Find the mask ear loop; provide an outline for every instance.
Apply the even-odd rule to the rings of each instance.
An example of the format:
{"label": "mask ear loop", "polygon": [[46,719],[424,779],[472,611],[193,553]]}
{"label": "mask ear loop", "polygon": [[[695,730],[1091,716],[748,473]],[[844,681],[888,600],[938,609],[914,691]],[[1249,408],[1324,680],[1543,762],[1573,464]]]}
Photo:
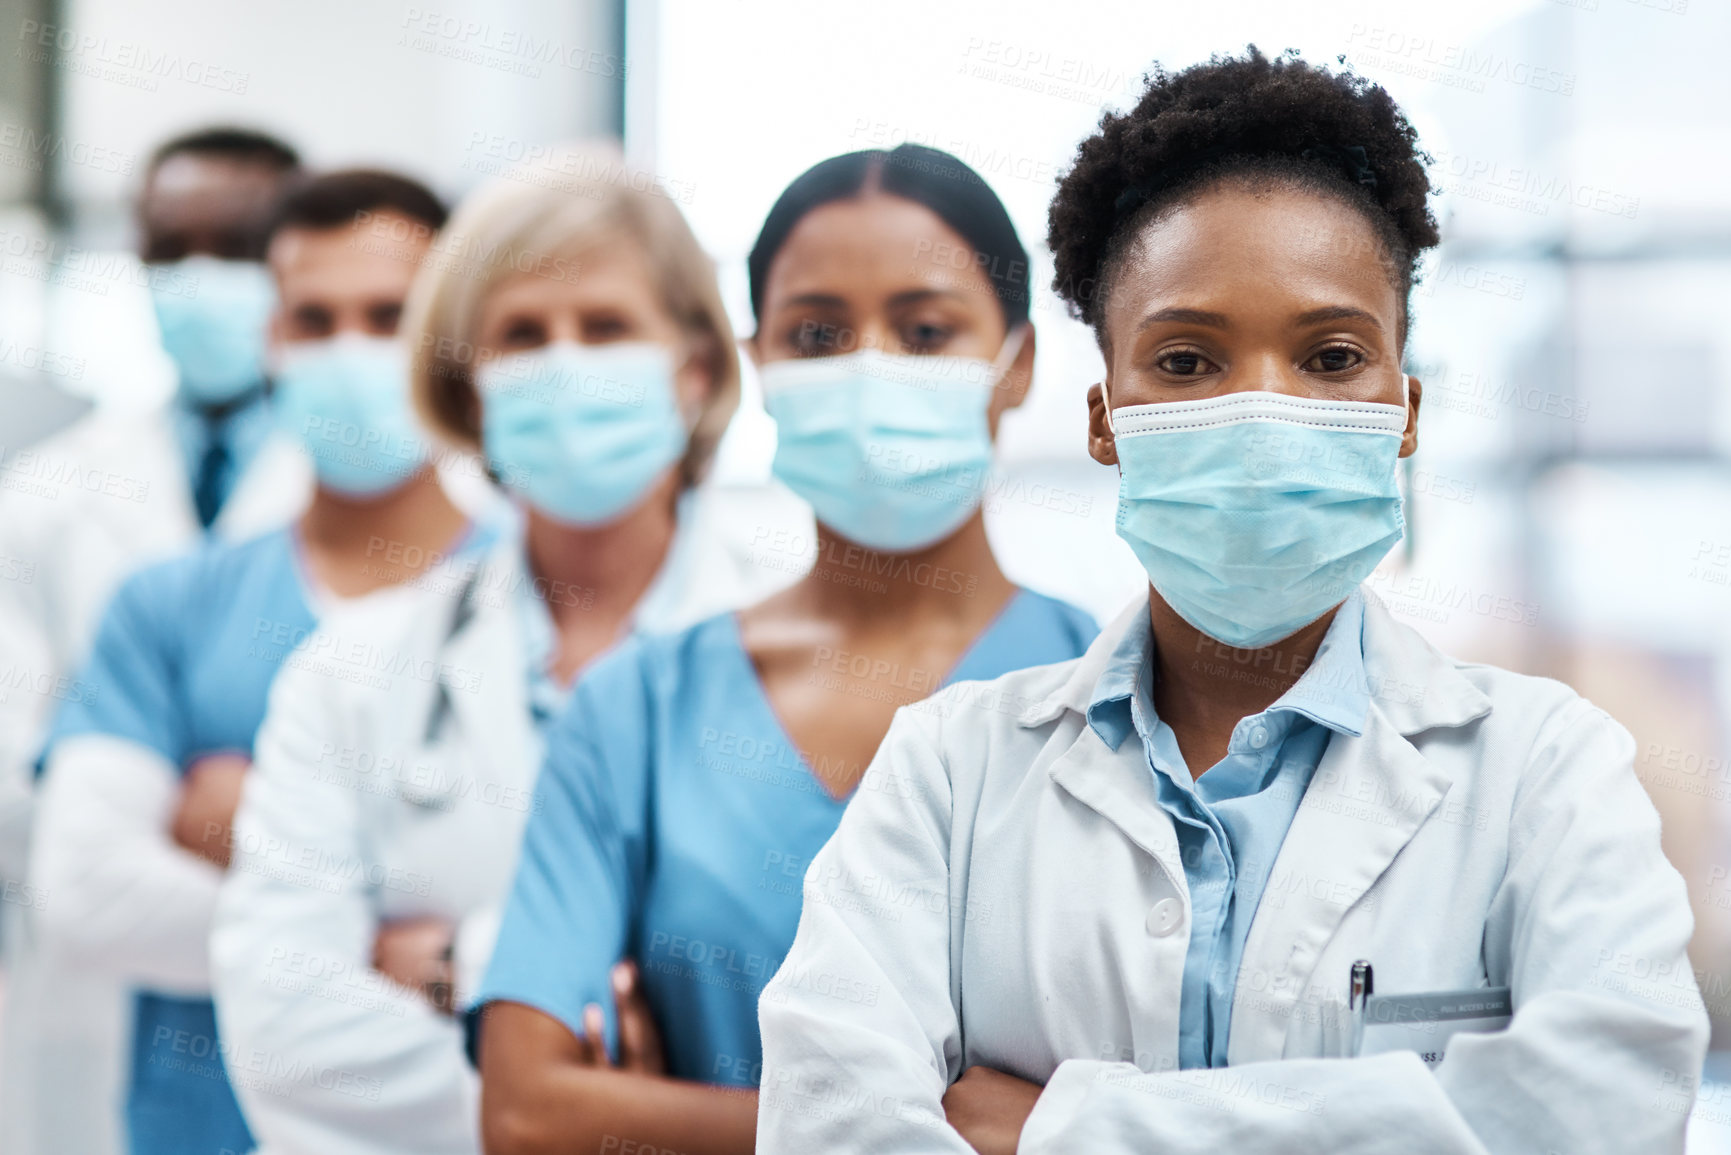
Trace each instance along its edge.
{"label": "mask ear loop", "polygon": [[[679,414],[688,440],[694,432],[704,413],[706,401],[699,399],[689,416],[685,411],[686,407],[677,396],[677,382],[679,374],[695,361],[703,365],[703,359],[699,357],[698,342],[694,341],[689,334],[681,334],[678,349],[670,349],[672,385],[675,391],[676,410]],[[715,384],[712,379],[711,384],[712,390]]]}
{"label": "mask ear loop", "polygon": [[997,388],[1007,376],[1024,346],[1031,327],[1029,323],[1024,322],[1017,325],[1007,336],[997,355],[992,361],[990,379],[992,388]]}
{"label": "mask ear loop", "polygon": [[[1408,514],[1411,507],[1410,499],[1415,465],[1412,456],[1396,461],[1397,483],[1404,482],[1400,487],[1401,509],[1405,525],[1400,546],[1404,560],[1408,565],[1412,564],[1415,556],[1414,527]],[[1407,411],[1409,422],[1412,416],[1411,399],[1411,375],[1403,373],[1403,404]]]}

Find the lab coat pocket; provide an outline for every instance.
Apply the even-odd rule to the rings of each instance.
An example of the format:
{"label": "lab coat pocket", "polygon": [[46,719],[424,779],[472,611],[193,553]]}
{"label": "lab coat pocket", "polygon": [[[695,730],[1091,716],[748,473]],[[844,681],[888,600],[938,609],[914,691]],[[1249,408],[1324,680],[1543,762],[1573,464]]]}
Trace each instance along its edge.
{"label": "lab coat pocket", "polygon": [[1354,1035],[1353,1017],[1345,1003],[1336,992],[1311,985],[1305,986],[1289,1005],[1275,994],[1265,995],[1255,989],[1255,975],[1241,986],[1235,1006],[1242,1003],[1248,1013],[1277,1013],[1285,1025],[1284,1038],[1280,1057],[1286,1059],[1350,1057],[1353,1053]]}
{"label": "lab coat pocket", "polygon": [[1362,1056],[1398,1051],[1415,1051],[1428,1067],[1434,1068],[1443,1061],[1451,1037],[1463,1033],[1490,1033],[1506,1029],[1512,1017],[1511,995],[1508,987],[1482,987],[1462,990],[1406,994],[1368,995],[1355,1016],[1356,1054]]}

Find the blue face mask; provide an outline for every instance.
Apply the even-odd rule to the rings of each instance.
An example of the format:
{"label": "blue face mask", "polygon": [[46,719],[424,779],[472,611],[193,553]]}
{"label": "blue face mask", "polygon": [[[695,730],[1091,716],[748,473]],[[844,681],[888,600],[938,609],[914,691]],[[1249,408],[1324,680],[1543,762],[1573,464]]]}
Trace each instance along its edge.
{"label": "blue face mask", "polygon": [[178,369],[180,394],[197,405],[214,406],[234,399],[262,381],[268,321],[276,300],[271,276],[262,264],[197,255],[168,266],[150,278],[150,294],[160,329],[161,343]]}
{"label": "blue face mask", "polygon": [[772,363],[761,370],[765,407],[778,426],[773,474],[812,505],[817,520],[854,543],[885,552],[907,552],[929,547],[953,533],[971,517],[980,504],[990,469],[992,449],[988,412],[992,392],[1019,351],[1026,331],[1018,327],[995,362],[963,357],[890,355],[873,351],[831,357],[794,359]]}
{"label": "blue face mask", "polygon": [[1299,398],[1251,391],[1192,401],[1132,406],[1110,412],[1121,472],[1116,531],[1135,551],[1156,590],[1184,620],[1211,637],[1238,648],[1261,648],[1289,636],[1347,598],[1402,536],[1404,525],[1395,467],[1408,414],[1403,406]]}
{"label": "blue face mask", "polygon": [[668,349],[658,344],[626,343],[591,346],[560,341],[528,352],[508,355],[486,366],[478,375],[483,407],[483,447],[504,485],[519,492],[529,504],[560,521],[580,525],[606,523],[633,507],[684,453],[689,430],[679,411],[674,390],[674,360]]}
{"label": "blue face mask", "polygon": [[428,456],[428,445],[409,405],[406,354],[394,339],[345,335],[333,339],[287,345],[277,360],[272,403],[278,426],[297,438],[310,454],[319,484],[345,496],[361,498],[378,496],[401,486],[418,471]]}

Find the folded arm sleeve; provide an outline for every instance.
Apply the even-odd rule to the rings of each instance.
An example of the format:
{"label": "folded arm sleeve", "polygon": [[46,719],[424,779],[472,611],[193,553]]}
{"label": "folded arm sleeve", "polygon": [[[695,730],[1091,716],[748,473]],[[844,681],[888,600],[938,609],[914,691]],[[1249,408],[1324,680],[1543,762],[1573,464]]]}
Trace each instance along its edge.
{"label": "folded arm sleeve", "polygon": [[795,943],[758,1003],[764,1058],[758,1120],[758,1150],[766,1153],[916,1151],[968,1155],[973,1148],[946,1123],[941,1097],[960,1070],[960,1034],[950,991],[949,782],[928,728],[937,722],[906,709],[899,711],[867,774],[908,785],[908,789],[861,792],[852,799],[834,836],[814,858],[805,878],[803,908]]}
{"label": "folded arm sleeve", "polygon": [[195,995],[208,989],[208,934],[221,874],[218,868],[175,844],[169,832],[181,785],[184,712],[178,693],[176,628],[181,601],[173,567],[154,567],[123,582],[106,610],[81,677],[69,684],[46,743],[46,767],[32,852],[33,877],[45,891],[44,923],[48,931],[73,949],[143,986]]}
{"label": "folded arm sleeve", "polygon": [[463,1054],[460,1027],[417,996],[370,967],[378,920],[370,882],[389,866],[372,861],[363,781],[320,754],[343,725],[340,685],[311,668],[289,667],[277,679],[235,826],[233,863],[221,895],[211,945],[213,983],[228,1069],[252,1129],[263,1149],[350,1155],[471,1155],[479,1147],[477,1082]]}
{"label": "folded arm sleeve", "polygon": [[176,845],[167,832],[179,795],[180,775],[155,751],[124,738],[82,733],[55,744],[40,795],[32,853],[32,876],[45,895],[42,912],[45,931],[79,955],[138,985],[171,993],[197,995],[209,990],[208,939],[222,873],[218,867]]}
{"label": "folded arm sleeve", "polygon": [[648,719],[632,646],[597,666],[580,683],[549,736],[548,746],[506,911],[476,1005],[502,1000],[527,1004],[563,1022],[577,1037],[583,1035],[582,1012],[587,1003],[598,1003],[604,1010],[609,1047],[614,1046],[614,1002],[609,985],[611,968],[623,955],[642,864],[642,792],[645,779]]}
{"label": "folded arm sleeve", "polygon": [[1340,1155],[1373,1155],[1393,1149],[1449,1155],[1520,1155],[1548,1151],[1618,1155],[1681,1152],[1692,1087],[1705,1053],[1707,1022],[1684,951],[1693,925],[1682,880],[1660,853],[1657,815],[1632,772],[1634,745],[1626,731],[1583,701],[1563,710],[1524,769],[1511,820],[1508,866],[1485,925],[1485,953],[1491,974],[1508,974],[1516,1013],[1507,1031],[1457,1037],[1433,1075],[1414,1054],[1395,1053],[1343,1060],[1290,1060],[1211,1070],[1145,1074],[1130,1064],[1074,1060],[1060,1064],[1024,1129],[1022,1155],[1075,1151],[1180,1153],[1225,1151],[1253,1155],[1315,1150]]}

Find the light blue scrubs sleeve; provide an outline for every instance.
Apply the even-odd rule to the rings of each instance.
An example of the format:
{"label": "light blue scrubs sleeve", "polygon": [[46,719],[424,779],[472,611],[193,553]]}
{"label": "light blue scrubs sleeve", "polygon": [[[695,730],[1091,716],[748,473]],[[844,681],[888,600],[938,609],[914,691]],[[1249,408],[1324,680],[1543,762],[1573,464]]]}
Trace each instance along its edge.
{"label": "light blue scrubs sleeve", "polygon": [[638,888],[645,871],[644,807],[651,729],[640,644],[627,641],[581,679],[568,705],[549,730],[546,755],[501,931],[474,1006],[502,1000],[527,1004],[559,1020],[580,1038],[584,1006],[596,1002],[603,1008],[609,1047],[616,1036],[610,970],[624,955]]}
{"label": "light blue scrubs sleeve", "polygon": [[103,734],[130,740],[159,753],[182,770],[187,740],[175,694],[178,678],[174,641],[180,600],[177,579],[185,567],[167,565],[140,571],[121,584],[105,612],[90,655],[80,676],[64,690],[64,698],[44,746],[40,766],[46,763],[48,751],[58,739],[84,734]]}

